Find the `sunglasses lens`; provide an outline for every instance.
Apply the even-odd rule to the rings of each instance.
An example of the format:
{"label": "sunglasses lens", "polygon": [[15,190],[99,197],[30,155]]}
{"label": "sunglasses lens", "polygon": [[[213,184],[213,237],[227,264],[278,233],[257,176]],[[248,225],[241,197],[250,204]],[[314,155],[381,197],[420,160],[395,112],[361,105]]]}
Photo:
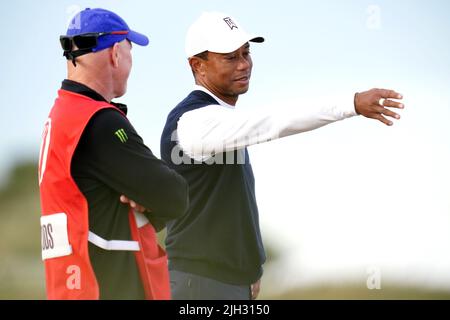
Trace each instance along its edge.
{"label": "sunglasses lens", "polygon": [[69,37],[61,36],[60,39],[61,46],[64,51],[71,51],[72,49],[72,42],[70,38]]}
{"label": "sunglasses lens", "polygon": [[97,36],[93,35],[78,35],[73,38],[73,40],[78,49],[89,49],[93,48],[97,46]]}

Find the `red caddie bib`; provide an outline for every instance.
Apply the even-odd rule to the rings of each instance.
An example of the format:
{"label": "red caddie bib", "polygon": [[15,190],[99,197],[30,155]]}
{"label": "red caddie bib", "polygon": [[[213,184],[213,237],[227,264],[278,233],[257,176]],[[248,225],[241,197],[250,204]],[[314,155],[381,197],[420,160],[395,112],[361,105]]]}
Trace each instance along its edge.
{"label": "red caddie bib", "polygon": [[47,297],[51,299],[100,299],[99,288],[89,257],[88,241],[106,250],[127,250],[134,251],[144,290],[147,299],[170,299],[170,291],[167,256],[163,249],[158,245],[155,230],[143,214],[135,213],[130,208],[129,215],[129,225],[133,241],[113,240],[106,240],[89,231],[88,206],[86,198],[81,193],[71,175],[71,160],[84,129],[94,114],[105,108],[117,108],[108,103],[94,100],[82,95],[59,89],[57,98],[44,127],[39,159],[39,180],[42,216],[41,221],[42,247],[42,256],[45,266]]}

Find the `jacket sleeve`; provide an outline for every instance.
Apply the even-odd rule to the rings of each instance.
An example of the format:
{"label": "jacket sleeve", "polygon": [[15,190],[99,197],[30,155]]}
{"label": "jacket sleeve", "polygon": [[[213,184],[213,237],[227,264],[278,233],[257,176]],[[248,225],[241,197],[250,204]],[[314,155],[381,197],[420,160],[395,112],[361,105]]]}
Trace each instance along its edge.
{"label": "jacket sleeve", "polygon": [[114,109],[105,109],[93,116],[82,136],[88,137],[85,147],[90,155],[89,162],[92,172],[98,180],[117,192],[119,202],[119,195],[124,195],[151,211],[149,217],[158,221],[167,221],[179,217],[185,213],[189,204],[188,193],[188,186],[183,177],[168,167],[166,163],[154,156],[150,149],[145,145],[142,139],[136,132],[126,117]]}
{"label": "jacket sleeve", "polygon": [[249,113],[244,111],[227,108],[220,105],[211,105],[185,113],[178,122],[177,137],[182,150],[191,158],[199,161],[203,161],[218,153],[241,149],[249,146],[316,129],[334,122],[355,116],[356,112],[353,105],[349,103],[349,107],[344,108],[334,105],[317,108],[306,107],[298,108],[281,108],[276,110],[262,111]]}

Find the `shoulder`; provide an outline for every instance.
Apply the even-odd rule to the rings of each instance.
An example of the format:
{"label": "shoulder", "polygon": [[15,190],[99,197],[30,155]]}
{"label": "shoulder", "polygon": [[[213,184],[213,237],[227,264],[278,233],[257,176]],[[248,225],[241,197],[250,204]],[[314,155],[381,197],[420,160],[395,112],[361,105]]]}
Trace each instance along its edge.
{"label": "shoulder", "polygon": [[117,136],[126,135],[127,139],[136,136],[138,136],[134,128],[124,114],[113,108],[107,108],[99,111],[91,118],[84,130],[82,140],[90,145],[97,145],[100,143],[107,143],[107,141],[115,141]]}
{"label": "shoulder", "polygon": [[107,108],[99,111],[92,117],[86,127],[85,131],[94,131],[98,133],[115,131],[121,128],[126,128],[134,131],[134,129],[129,121],[126,116],[117,110],[113,108]]}
{"label": "shoulder", "polygon": [[218,103],[213,97],[202,91],[197,90],[193,91],[184,99],[172,110],[171,114],[182,114],[189,111],[204,107],[210,105],[217,105]]}
{"label": "shoulder", "polygon": [[100,126],[105,127],[111,126],[112,123],[129,123],[129,121],[124,114],[123,114],[119,111],[113,108],[106,108],[97,112],[90,120],[90,125],[93,126]]}

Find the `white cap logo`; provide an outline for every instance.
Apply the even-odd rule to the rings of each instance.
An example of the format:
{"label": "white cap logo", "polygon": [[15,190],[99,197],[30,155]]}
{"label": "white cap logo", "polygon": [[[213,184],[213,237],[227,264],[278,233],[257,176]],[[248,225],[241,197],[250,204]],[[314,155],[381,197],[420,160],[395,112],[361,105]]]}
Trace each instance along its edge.
{"label": "white cap logo", "polygon": [[230,17],[227,17],[223,19],[227,24],[230,28],[232,31],[234,28],[238,29],[238,27],[233,21]]}
{"label": "white cap logo", "polygon": [[237,20],[229,15],[224,13],[214,12],[204,12],[189,28],[186,37],[186,43],[185,50],[188,58],[206,51],[217,53],[229,53],[235,51],[248,42],[255,42],[260,43],[264,41],[263,37],[255,36],[244,31],[244,30]]}

